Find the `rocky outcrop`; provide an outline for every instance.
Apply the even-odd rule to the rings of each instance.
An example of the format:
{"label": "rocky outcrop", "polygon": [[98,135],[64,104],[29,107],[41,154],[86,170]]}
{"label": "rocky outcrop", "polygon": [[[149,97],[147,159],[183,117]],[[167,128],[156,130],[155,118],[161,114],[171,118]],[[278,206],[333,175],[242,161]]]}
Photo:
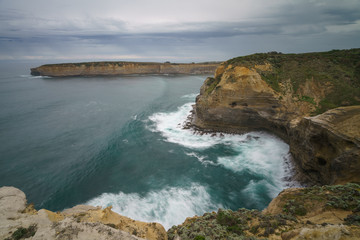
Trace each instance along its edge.
{"label": "rocky outcrop", "polygon": [[18,239],[32,237],[32,239],[107,239],[122,239],[126,240],[147,239],[162,240],[167,239],[167,234],[163,226],[157,223],[147,223],[133,220],[111,211],[111,207],[103,209],[91,206],[79,205],[61,212],[56,213],[43,209],[38,211],[34,209],[32,205],[27,205],[26,197],[24,193],[18,189],[13,187],[0,187],[0,239]]}
{"label": "rocky outcrop", "polygon": [[[360,115],[360,49],[334,52],[290,55],[276,53],[258,54],[233,59],[223,63],[216,71],[214,78],[207,78],[200,90],[200,94],[197,98],[193,118],[193,125],[204,130],[217,131],[224,131],[238,133],[256,130],[265,130],[275,133],[289,143],[291,152],[298,166],[299,172],[303,173],[302,178],[316,184],[333,184],[360,180],[356,173],[360,171],[359,143]],[[341,106],[353,105],[357,106],[328,110]],[[316,116],[319,112],[324,114]]]}
{"label": "rocky outcrop", "polygon": [[352,182],[360,182],[360,106],[340,107],[326,112],[320,115],[313,117],[305,117],[298,123],[296,127],[292,128],[289,134],[289,142],[292,155],[300,167],[313,181],[328,184]]}
{"label": "rocky outcrop", "polygon": [[218,212],[206,213],[202,216],[197,216],[187,219],[183,224],[169,228],[168,235],[170,240],[201,239],[275,239],[283,240],[326,239],[360,239],[360,211],[358,203],[360,196],[359,185],[355,184],[302,188],[286,189],[275,198],[263,212],[256,210],[240,209],[235,211],[219,209]]}
{"label": "rocky outcrop", "polygon": [[120,75],[143,74],[213,74],[220,63],[196,63],[186,64],[164,63],[129,62],[85,62],[83,63],[49,64],[34,68],[31,68],[31,75],[38,76],[64,77],[73,76],[97,76],[102,75],[109,76]]}

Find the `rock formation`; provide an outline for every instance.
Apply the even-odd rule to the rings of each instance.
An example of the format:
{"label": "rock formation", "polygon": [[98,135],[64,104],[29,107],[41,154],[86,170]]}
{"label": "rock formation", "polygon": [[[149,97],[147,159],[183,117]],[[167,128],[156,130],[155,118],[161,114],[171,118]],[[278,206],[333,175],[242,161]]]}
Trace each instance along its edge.
{"label": "rock formation", "polygon": [[206,213],[200,217],[196,216],[188,219],[181,225],[172,227],[168,232],[169,240],[202,239],[263,239],[302,240],[307,239],[311,240],[336,239],[340,239],[347,240],[360,238],[360,209],[358,203],[360,196],[359,185],[355,184],[347,184],[345,185],[339,185],[316,187],[287,189],[280,193],[269,205],[265,210],[261,211],[256,210],[240,209],[236,211],[219,209],[218,212]]}
{"label": "rock formation", "polygon": [[111,207],[103,209],[91,206],[79,205],[61,212],[56,213],[43,209],[36,211],[32,205],[27,205],[26,197],[24,193],[18,189],[13,187],[0,187],[0,239],[16,239],[32,237],[32,239],[42,239],[46,240],[55,239],[112,239],[121,239],[128,240],[145,239],[162,240],[167,239],[167,234],[163,226],[157,223],[147,223],[133,220],[111,211]]}
{"label": "rock formation", "polygon": [[[214,78],[207,78],[200,90],[200,94],[197,98],[194,110],[193,125],[198,128],[219,131],[242,132],[257,130],[265,130],[275,133],[289,143],[291,152],[300,171],[307,180],[317,184],[333,184],[360,180],[357,173],[360,172],[360,120],[360,49],[333,51],[325,53],[297,54],[281,54],[277,53],[259,54],[236,58],[223,63],[216,71]],[[337,107],[355,105],[358,106],[346,107],[330,110]]]}
{"label": "rock formation", "polygon": [[83,63],[49,64],[34,68],[31,68],[31,75],[38,76],[64,77],[73,76],[96,76],[103,75],[107,76],[120,75],[143,74],[213,74],[215,70],[219,65],[219,63],[196,63],[186,64],[164,63],[129,62],[85,62]]}

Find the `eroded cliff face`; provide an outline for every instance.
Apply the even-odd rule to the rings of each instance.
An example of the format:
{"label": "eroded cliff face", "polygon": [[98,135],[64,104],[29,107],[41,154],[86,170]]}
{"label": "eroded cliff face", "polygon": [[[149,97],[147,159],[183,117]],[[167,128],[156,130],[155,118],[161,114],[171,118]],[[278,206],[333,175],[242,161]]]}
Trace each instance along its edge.
{"label": "eroded cliff face", "polygon": [[150,74],[213,74],[215,70],[219,65],[219,63],[202,63],[184,64],[162,63],[152,63],[130,62],[88,62],[86,63],[77,63],[55,64],[51,64],[43,65],[39,67],[31,69],[31,74],[37,76],[65,77],[72,76],[87,76],[110,75]]}
{"label": "eroded cliff face", "polygon": [[103,209],[91,206],[79,205],[61,212],[56,213],[43,209],[36,211],[32,205],[28,205],[25,194],[19,189],[12,187],[0,187],[0,239],[16,239],[27,238],[48,240],[53,239],[118,239],[131,240],[142,239],[167,240],[167,234],[163,226],[157,223],[147,223],[133,220],[111,211],[111,207]]}
{"label": "eroded cliff face", "polygon": [[[354,50],[356,54],[345,52],[322,54],[305,55],[261,54],[227,61],[217,69],[214,78],[207,78],[202,87],[194,108],[193,125],[199,128],[207,130],[224,131],[238,133],[256,130],[265,130],[275,133],[289,143],[291,152],[304,179],[317,184],[333,184],[360,180],[356,173],[360,171],[360,157],[359,152],[360,106],[347,107],[331,110],[321,115],[315,116],[331,108],[355,104],[360,105],[360,50]],[[330,69],[326,72],[329,65],[335,69]]]}
{"label": "eroded cliff face", "polygon": [[299,165],[301,170],[305,172],[308,177],[315,182],[328,184],[352,182],[360,182],[360,105],[356,106],[342,107],[330,110],[320,115],[313,117],[304,117],[289,133],[289,142],[292,155]]}

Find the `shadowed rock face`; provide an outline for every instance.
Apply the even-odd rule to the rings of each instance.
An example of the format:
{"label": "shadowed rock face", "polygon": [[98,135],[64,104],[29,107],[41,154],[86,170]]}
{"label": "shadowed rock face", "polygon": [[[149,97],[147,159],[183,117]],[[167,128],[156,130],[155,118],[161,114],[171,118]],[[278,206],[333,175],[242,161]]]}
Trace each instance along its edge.
{"label": "shadowed rock face", "polygon": [[64,77],[73,76],[93,76],[104,75],[102,76],[141,74],[213,74],[215,70],[219,65],[219,63],[176,64],[168,63],[152,63],[130,62],[89,62],[85,63],[77,63],[55,64],[49,64],[34,68],[31,68],[31,75],[38,76]]}
{"label": "shadowed rock face", "polygon": [[303,118],[297,126],[290,132],[289,139],[292,154],[302,168],[314,181],[327,184],[353,182],[360,182],[360,106],[352,106],[348,107],[340,107],[326,112],[315,117],[311,117]]}
{"label": "shadowed rock face", "polygon": [[201,88],[200,93],[196,101],[196,115],[194,121],[195,125],[199,127],[223,130],[226,128],[235,131],[247,131],[257,129],[268,129],[273,121],[280,122],[284,120],[284,114],[281,112],[282,104],[279,100],[279,95],[267,84],[262,80],[260,75],[254,70],[244,67],[235,67],[229,66],[225,69],[219,68],[216,73],[215,78],[208,78]]}
{"label": "shadowed rock face", "polygon": [[[357,67],[360,63],[360,59],[357,54],[347,60],[348,52],[335,54],[342,56],[341,61],[345,63],[349,60],[355,66],[353,70],[347,65],[334,65],[326,54],[316,54],[312,57],[299,55],[260,55],[260,60],[251,56],[242,58],[238,61],[230,60],[222,64],[216,71],[214,78],[208,78],[202,86],[194,108],[193,126],[203,129],[239,133],[256,130],[265,130],[275,133],[289,143],[291,152],[293,156],[304,181],[309,181],[316,184],[329,184],[342,183],[350,181],[359,181],[360,163],[359,145],[360,133],[360,105],[333,109],[315,117],[309,117],[332,107],[354,103],[360,104],[360,78],[357,74]],[[319,75],[318,70],[326,71],[323,62],[334,67],[336,71],[329,69],[329,74],[323,72]],[[340,75],[349,76],[353,74],[353,79],[345,81],[338,81]],[[295,66],[302,66],[307,72],[315,72],[305,76]],[[267,60],[267,56],[269,59],[278,58],[278,60]],[[316,56],[320,59],[312,61]],[[326,80],[322,77],[326,75]],[[327,58],[322,59],[323,55]]]}

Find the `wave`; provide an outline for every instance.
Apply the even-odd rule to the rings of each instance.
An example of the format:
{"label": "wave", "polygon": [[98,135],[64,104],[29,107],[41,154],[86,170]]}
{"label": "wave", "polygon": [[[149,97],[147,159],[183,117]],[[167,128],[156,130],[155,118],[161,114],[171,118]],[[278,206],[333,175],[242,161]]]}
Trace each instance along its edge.
{"label": "wave", "polygon": [[150,222],[160,222],[167,230],[174,225],[181,224],[188,216],[201,215],[206,212],[214,211],[223,206],[220,204],[213,203],[210,196],[206,190],[206,187],[194,183],[187,187],[168,187],[158,191],[153,191],[143,195],[136,193],[126,193],[120,192],[116,194],[112,193],[104,193],[97,197],[87,202],[88,205],[107,207],[111,205],[113,211],[136,220]]}
{"label": "wave", "polygon": [[165,113],[166,112],[155,113],[149,117],[150,122],[149,129],[154,132],[159,132],[162,136],[164,141],[175,143],[183,146],[189,149],[197,149],[197,151],[203,151],[207,149],[215,149],[220,148],[223,150],[215,150],[220,153],[215,162],[209,161],[202,155],[194,152],[186,152],[186,155],[194,157],[205,166],[209,164],[222,167],[241,175],[246,174],[261,179],[265,179],[267,183],[268,196],[272,198],[284,188],[289,186],[288,181],[290,173],[289,168],[289,157],[289,146],[278,137],[262,132],[251,132],[239,135],[237,134],[195,134],[192,130],[183,128],[188,115],[192,109],[192,101],[179,107],[177,111]]}
{"label": "wave", "polygon": [[193,93],[191,94],[187,94],[182,96],[181,98],[185,98],[188,99],[193,100],[197,97],[198,93]]}
{"label": "wave", "polygon": [[199,134],[194,134],[192,130],[186,129],[183,128],[187,117],[192,109],[192,102],[190,102],[178,107],[177,111],[166,113],[161,112],[150,115],[149,120],[153,123],[148,126],[148,129],[154,132],[159,132],[163,136],[166,141],[174,143],[190,148],[201,149],[208,148],[218,143],[218,139],[204,136]]}
{"label": "wave", "polygon": [[40,76],[26,75],[21,75],[19,76],[23,78],[38,79],[46,79],[51,78],[53,77],[47,76]]}
{"label": "wave", "polygon": [[206,157],[193,152],[189,152],[191,153],[184,153],[188,156],[196,158],[199,162],[205,166],[210,165],[217,166],[220,164],[216,163],[215,163],[209,160],[205,160]]}

